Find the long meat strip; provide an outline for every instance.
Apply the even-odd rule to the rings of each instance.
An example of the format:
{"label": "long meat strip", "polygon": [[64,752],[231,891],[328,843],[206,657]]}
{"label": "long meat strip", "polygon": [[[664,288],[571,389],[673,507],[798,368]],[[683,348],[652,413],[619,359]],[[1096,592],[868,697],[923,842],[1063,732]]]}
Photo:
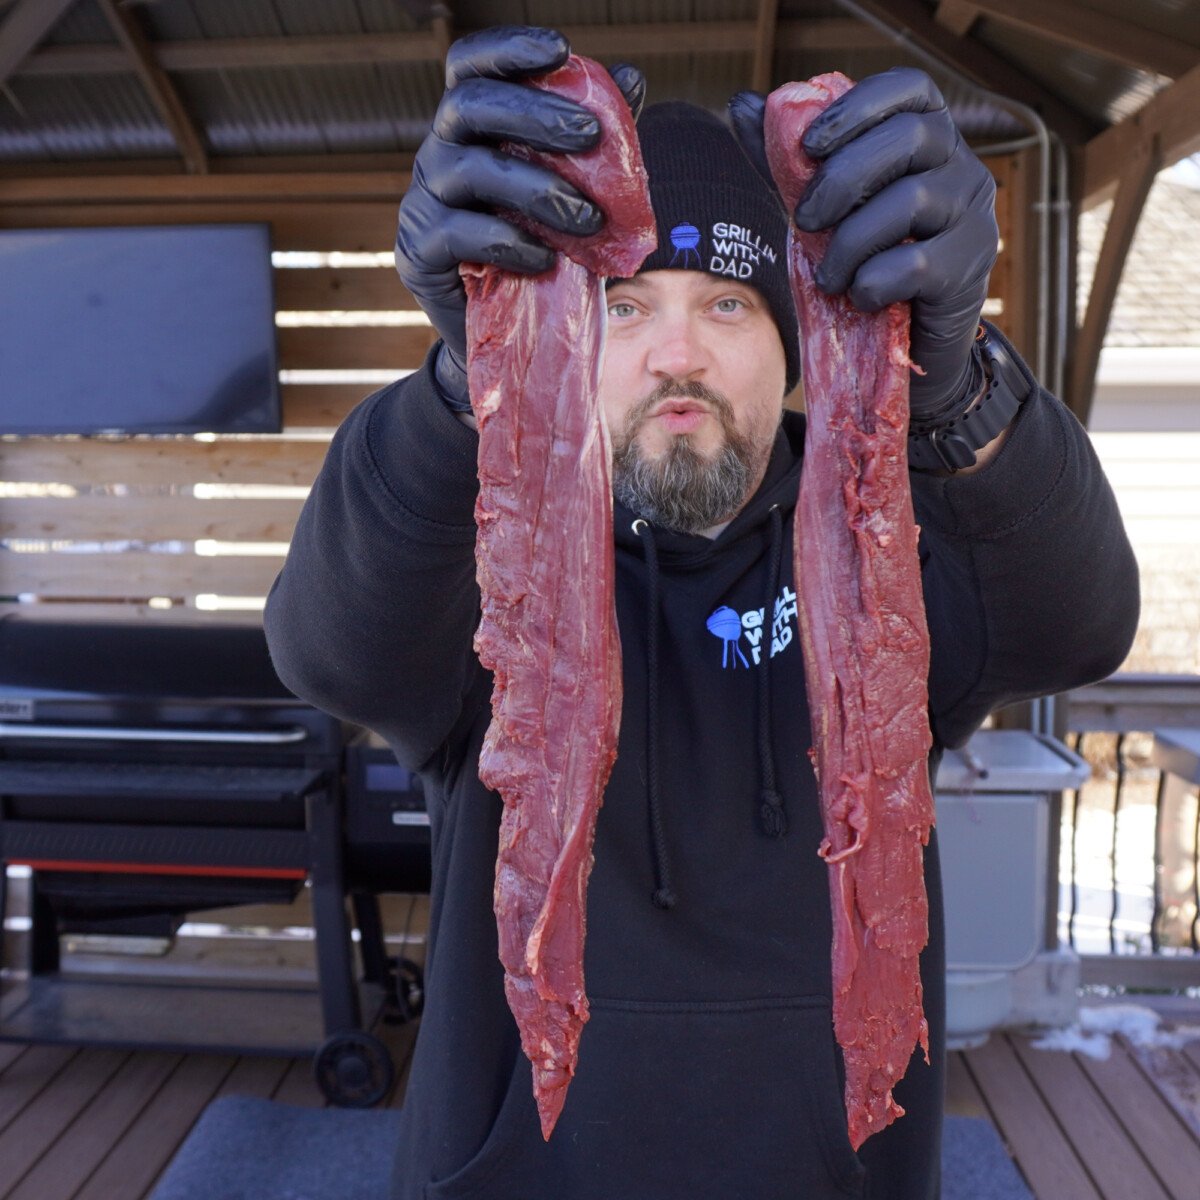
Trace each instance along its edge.
{"label": "long meat strip", "polygon": [[[931,740],[927,708],[929,650],[907,465],[909,306],[897,303],[872,316],[855,310],[844,296],[826,297],[812,279],[830,241],[830,232],[807,234],[791,227],[789,269],[802,331],[804,395],[808,421],[795,544],[795,568],[817,773],[826,836],[819,851],[829,866],[833,919],[834,1025],[846,1066],[845,1100],[851,1144],[856,1147],[904,1113],[891,1094],[920,1041],[928,1062],[928,1028],[923,1014],[919,954],[928,939],[928,907],[923,874],[923,850],[935,817],[927,763]],[[853,84],[842,74],[829,74],[775,90],[768,100],[765,122],[768,159],[788,211],[792,211],[817,167],[799,145],[810,121]]]}
{"label": "long meat strip", "polygon": [[483,611],[475,641],[480,660],[494,672],[493,716],[480,757],[480,779],[504,798],[494,897],[506,993],[531,1065],[543,1136],[549,1138],[565,1100],[588,1010],[583,971],[586,896],[596,818],[616,753],[622,696],[620,650],[615,618],[610,447],[597,396],[606,316],[603,276],[632,276],[657,241],[634,123],[624,98],[600,65],[573,56],[562,69],[530,83],[586,105],[601,120],[601,141],[587,154],[555,156],[508,148],[550,165],[599,204],[608,218],[598,236],[572,240],[540,227],[536,233],[561,252],[552,270],[533,278],[466,264],[469,389],[480,432],[476,556]]}

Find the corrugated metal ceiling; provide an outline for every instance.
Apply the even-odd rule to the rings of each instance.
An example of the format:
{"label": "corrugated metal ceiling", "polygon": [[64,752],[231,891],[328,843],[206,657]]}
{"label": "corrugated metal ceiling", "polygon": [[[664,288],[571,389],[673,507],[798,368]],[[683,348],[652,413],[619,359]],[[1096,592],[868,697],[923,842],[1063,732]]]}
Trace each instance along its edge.
{"label": "corrugated metal ceiling", "polygon": [[[327,65],[174,71],[172,79],[213,155],[280,155],[413,150],[427,129],[441,92],[441,68],[433,62]],[[178,150],[134,73],[38,74],[17,72],[0,91],[0,160],[12,163],[64,160],[174,157]],[[424,27],[415,18],[430,9],[430,0],[156,0],[135,5],[152,39],[157,42],[405,33]],[[1136,110],[1170,81],[987,18],[974,26],[971,38],[1009,61],[1097,125],[1111,124]],[[511,21],[564,26],[755,20],[757,0],[456,0],[451,4],[458,29]],[[680,97],[719,111],[730,94],[749,82],[753,56],[744,50],[713,53],[648,53],[632,56],[646,72],[651,98]],[[801,78],[836,67],[857,78],[905,61],[928,65],[876,37],[873,44],[845,50],[786,50],[776,54],[775,79]],[[1087,0],[1088,6],[1185,43],[1200,46],[1200,0]],[[934,72],[967,136],[983,140],[1010,137],[1022,127],[949,71]],[[46,39],[53,46],[117,45],[95,0],[77,0]],[[781,0],[780,20],[848,17],[836,0]]]}

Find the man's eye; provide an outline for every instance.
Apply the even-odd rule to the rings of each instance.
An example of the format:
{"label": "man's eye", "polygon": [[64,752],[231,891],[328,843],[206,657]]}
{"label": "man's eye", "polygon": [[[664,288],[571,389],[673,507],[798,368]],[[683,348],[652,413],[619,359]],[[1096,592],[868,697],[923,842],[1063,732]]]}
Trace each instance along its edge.
{"label": "man's eye", "polygon": [[633,305],[627,302],[621,302],[619,301],[608,304],[608,314],[613,317],[619,319],[631,317],[636,311]]}
{"label": "man's eye", "polygon": [[726,313],[731,313],[735,312],[740,308],[745,307],[745,303],[740,298],[732,297],[727,297],[718,300],[714,306],[719,312]]}

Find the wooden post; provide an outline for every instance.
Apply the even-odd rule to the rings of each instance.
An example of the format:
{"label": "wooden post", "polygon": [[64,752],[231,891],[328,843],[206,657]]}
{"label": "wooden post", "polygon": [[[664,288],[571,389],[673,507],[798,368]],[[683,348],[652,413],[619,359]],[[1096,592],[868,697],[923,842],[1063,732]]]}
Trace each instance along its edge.
{"label": "wooden post", "polygon": [[1124,266],[1145,201],[1162,162],[1157,136],[1151,135],[1138,143],[1128,161],[1118,187],[1100,251],[1082,324],[1075,333],[1069,357],[1068,381],[1066,402],[1085,426],[1090,415],[1098,362]]}
{"label": "wooden post", "polygon": [[751,84],[753,90],[765,93],[771,89],[777,18],[778,0],[759,0],[755,38],[755,45]]}

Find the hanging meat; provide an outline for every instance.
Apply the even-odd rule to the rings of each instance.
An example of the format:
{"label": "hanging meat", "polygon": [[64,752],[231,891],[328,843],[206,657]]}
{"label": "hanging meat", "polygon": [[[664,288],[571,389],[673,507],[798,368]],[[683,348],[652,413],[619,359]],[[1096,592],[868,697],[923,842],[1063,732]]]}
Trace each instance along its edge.
{"label": "hanging meat", "polygon": [[465,265],[469,391],[480,434],[476,557],[483,616],[474,641],[481,661],[494,673],[493,714],[480,757],[480,779],[504,798],[494,898],[507,998],[530,1061],[543,1136],[548,1139],[564,1104],[588,1010],[583,971],[586,896],[596,818],[615,756],[622,697],[620,649],[615,617],[610,447],[597,396],[606,316],[604,276],[632,276],[656,244],[656,229],[632,116],[621,93],[601,65],[573,56],[561,69],[529,83],[582,104],[599,118],[603,132],[595,149],[576,155],[549,155],[510,145],[508,151],[550,166],[602,207],[607,220],[599,234],[581,240],[529,225],[558,254],[553,269],[533,278],[486,266]]}
{"label": "hanging meat", "polygon": [[[802,333],[802,363],[807,429],[795,542],[795,568],[816,767],[826,836],[819,851],[829,868],[833,918],[834,1027],[846,1066],[845,1099],[850,1140],[855,1148],[902,1114],[891,1089],[903,1077],[918,1041],[928,1057],[928,1028],[923,1014],[919,954],[929,936],[922,856],[935,815],[927,765],[931,739],[927,708],[929,649],[907,465],[909,306],[898,303],[870,316],[853,308],[845,296],[825,296],[813,281],[832,234],[810,234],[791,228],[788,265]],[[818,165],[802,151],[800,139],[814,118],[853,84],[842,74],[829,74],[775,90],[766,104],[765,133],[769,164],[787,209],[792,212]]]}

